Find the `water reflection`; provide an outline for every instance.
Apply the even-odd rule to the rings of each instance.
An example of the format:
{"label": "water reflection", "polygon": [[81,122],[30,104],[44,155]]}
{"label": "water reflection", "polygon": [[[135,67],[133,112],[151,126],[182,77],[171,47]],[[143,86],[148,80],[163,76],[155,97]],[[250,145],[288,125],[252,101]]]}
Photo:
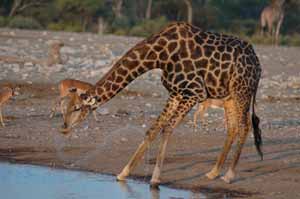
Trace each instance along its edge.
{"label": "water reflection", "polygon": [[83,199],[104,199],[108,198],[127,199],[150,199],[181,198],[207,198],[202,194],[198,194],[185,190],[177,190],[162,186],[160,186],[160,190],[150,189],[149,184],[133,180],[129,180],[126,182],[117,182],[114,176],[102,175],[96,173],[75,171],[57,169],[53,169],[46,167],[35,166],[4,163],[0,163],[0,188],[1,198],[14,199],[28,198],[33,199]]}

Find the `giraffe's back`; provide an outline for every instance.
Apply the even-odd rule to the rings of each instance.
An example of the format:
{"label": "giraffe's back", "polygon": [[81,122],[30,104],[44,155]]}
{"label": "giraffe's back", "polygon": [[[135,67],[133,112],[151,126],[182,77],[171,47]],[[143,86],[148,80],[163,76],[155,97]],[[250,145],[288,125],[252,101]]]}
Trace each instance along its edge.
{"label": "giraffe's back", "polygon": [[170,26],[165,32],[160,33],[160,37],[173,38],[178,38],[175,40],[171,39],[165,46],[169,52],[169,59],[161,62],[163,73],[162,81],[165,87],[171,92],[179,92],[187,96],[198,96],[201,98],[222,98],[227,97],[230,93],[232,84],[240,79],[248,79],[249,86],[253,84],[257,81],[257,73],[260,73],[260,66],[258,60],[252,47],[249,43],[236,37],[215,33],[202,31],[198,28],[184,23],[179,23]]}

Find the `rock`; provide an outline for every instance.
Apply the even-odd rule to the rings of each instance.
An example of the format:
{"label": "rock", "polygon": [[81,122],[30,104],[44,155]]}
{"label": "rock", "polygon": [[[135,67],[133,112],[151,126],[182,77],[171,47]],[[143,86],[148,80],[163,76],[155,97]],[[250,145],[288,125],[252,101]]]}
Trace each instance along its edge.
{"label": "rock", "polygon": [[97,112],[101,115],[108,115],[110,113],[108,108],[100,108],[102,109],[97,109]]}
{"label": "rock", "polygon": [[75,49],[68,46],[64,46],[61,50],[62,53],[73,54],[75,54],[77,51]]}
{"label": "rock", "polygon": [[157,118],[157,116],[153,114],[152,115],[151,113],[150,118]]}
{"label": "rock", "polygon": [[83,131],[88,130],[89,126],[88,125],[84,125],[83,130],[85,130]]}
{"label": "rock", "polygon": [[95,63],[95,67],[101,67],[105,66],[109,63],[108,60],[97,60]]}
{"label": "rock", "polygon": [[25,68],[26,67],[30,67],[33,66],[33,63],[31,62],[28,62],[24,63]]}

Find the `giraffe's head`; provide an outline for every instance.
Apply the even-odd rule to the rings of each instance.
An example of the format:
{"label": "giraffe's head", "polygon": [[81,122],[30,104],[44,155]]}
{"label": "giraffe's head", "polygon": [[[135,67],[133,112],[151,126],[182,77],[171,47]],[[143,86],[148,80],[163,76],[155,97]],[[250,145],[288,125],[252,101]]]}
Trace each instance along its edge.
{"label": "giraffe's head", "polygon": [[69,90],[71,94],[71,99],[68,105],[64,119],[64,123],[61,130],[62,133],[67,134],[71,131],[72,128],[81,122],[85,120],[89,113],[97,109],[98,105],[97,100],[97,96],[93,95],[92,93],[88,91],[85,93],[80,93],[82,94],[77,93],[77,88],[73,88]]}

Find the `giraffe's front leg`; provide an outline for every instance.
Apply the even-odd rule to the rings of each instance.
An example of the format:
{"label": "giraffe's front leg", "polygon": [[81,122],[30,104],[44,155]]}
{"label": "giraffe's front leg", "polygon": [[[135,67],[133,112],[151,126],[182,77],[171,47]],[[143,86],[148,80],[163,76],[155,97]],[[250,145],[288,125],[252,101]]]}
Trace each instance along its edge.
{"label": "giraffe's front leg", "polygon": [[165,107],[164,110],[159,117],[153,126],[147,131],[146,136],[143,142],[141,143],[136,151],[128,163],[124,168],[121,173],[117,176],[117,180],[125,180],[125,178],[129,175],[132,170],[137,164],[139,160],[143,157],[145,150],[149,147],[150,143],[154,140],[157,135],[161,130],[163,126],[165,126],[166,122],[172,117],[174,111],[177,107],[181,98],[181,96],[175,94],[171,94]]}
{"label": "giraffe's front leg", "polygon": [[170,136],[172,132],[172,128],[171,130],[168,126],[167,128],[163,130],[162,134],[162,138],[161,142],[158,157],[157,155],[156,165],[153,172],[150,184],[151,184],[151,187],[156,188],[160,183],[160,176],[161,170],[163,163],[163,162],[165,155],[167,144]]}
{"label": "giraffe's front leg", "polygon": [[160,182],[160,176],[166,151],[167,144],[170,136],[172,133],[174,128],[181,122],[184,117],[191,109],[196,103],[196,99],[190,98],[192,99],[182,100],[180,103],[177,109],[174,113],[173,117],[169,120],[168,124],[164,129],[160,146],[159,152],[157,156],[156,164],[154,169],[151,181],[151,187],[153,188],[157,188]]}
{"label": "giraffe's front leg", "polygon": [[154,140],[158,133],[159,133],[160,129],[158,126],[153,126],[153,127],[149,129],[149,131],[145,134],[147,134],[143,142],[141,143],[136,151],[128,163],[123,169],[121,173],[117,176],[117,180],[124,181],[126,178],[130,173],[132,169],[136,166],[139,160],[143,157],[145,150],[149,147],[150,143]]}

